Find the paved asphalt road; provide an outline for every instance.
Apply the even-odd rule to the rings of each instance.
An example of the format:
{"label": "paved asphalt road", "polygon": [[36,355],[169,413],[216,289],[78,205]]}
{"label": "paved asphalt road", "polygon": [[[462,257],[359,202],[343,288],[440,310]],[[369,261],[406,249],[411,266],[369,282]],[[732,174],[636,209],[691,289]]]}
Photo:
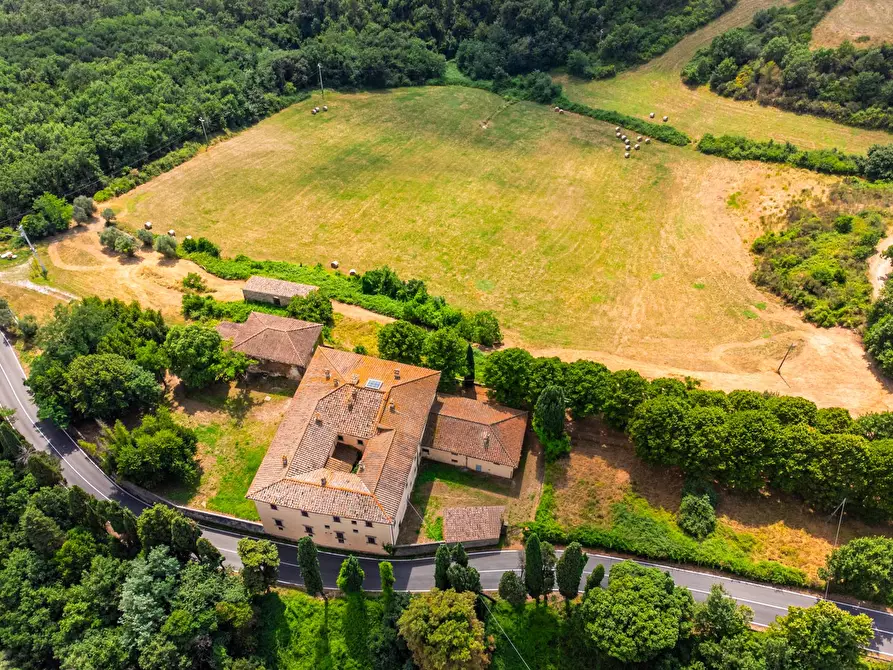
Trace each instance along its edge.
{"label": "paved asphalt road", "polygon": [[[116,500],[138,513],[145,505],[118,487],[86,455],[68,434],[46,421],[36,422],[36,410],[23,384],[24,374],[14,351],[4,337],[0,349],[0,405],[13,408],[17,413],[16,427],[30,443],[39,449],[52,451],[62,461],[62,471],[69,484],[79,486],[95,497]],[[678,585],[687,587],[698,601],[704,599],[713,583],[721,583],[732,596],[753,609],[755,623],[766,626],[778,616],[785,614],[790,606],[808,607],[818,601],[818,597],[767,585],[680,568],[642,562],[668,571]],[[518,568],[519,551],[487,551],[471,553],[469,563],[480,571],[482,584],[486,590],[495,590],[504,571]],[[433,558],[393,559],[398,590],[424,591],[433,587]],[[837,602],[839,606],[851,612],[868,614],[874,622],[875,640],[871,646],[874,651],[893,658],[893,614]],[[239,567],[236,545],[240,537],[237,533],[202,526],[203,534],[223,553],[229,564]],[[294,546],[278,543],[281,558],[280,581],[286,584],[301,585]],[[334,587],[337,575],[343,556],[333,552],[320,551],[320,562],[325,585]],[[377,560],[364,557],[361,561],[366,574],[366,587],[371,590],[379,588]],[[586,569],[587,576],[597,563],[603,563],[607,570],[619,559],[591,553]]]}

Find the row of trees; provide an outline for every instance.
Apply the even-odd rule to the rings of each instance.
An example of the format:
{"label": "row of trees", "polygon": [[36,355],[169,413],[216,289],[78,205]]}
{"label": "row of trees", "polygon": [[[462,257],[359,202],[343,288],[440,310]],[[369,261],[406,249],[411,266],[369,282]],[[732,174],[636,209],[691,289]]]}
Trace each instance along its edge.
{"label": "row of trees", "polygon": [[380,329],[378,335],[378,350],[381,358],[412,365],[423,365],[441,371],[441,386],[447,390],[454,387],[458,376],[473,381],[475,377],[475,360],[472,347],[459,333],[456,328],[443,328],[430,332],[405,321],[395,321]]}
{"label": "row of trees", "polygon": [[809,49],[811,31],[826,13],[837,4],[837,0],[801,0],[792,6],[776,7],[756,12],[750,26],[731,30],[715,38],[710,46],[700,50],[682,72],[683,80],[691,84],[708,84],[719,94],[740,99],[754,99],[786,109],[825,116],[847,124],[893,130],[893,44],[858,51],[849,41],[836,48]]}
{"label": "row of trees", "polygon": [[[866,414],[855,421],[844,408],[818,409],[814,403],[798,397],[777,396],[747,391],[722,392],[698,390],[694,384],[672,379],[647,380],[631,369],[611,372],[605,366],[591,361],[563,362],[556,358],[535,358],[524,350],[512,348],[491,353],[484,361],[482,375],[492,399],[512,407],[532,409],[543,394],[556,396],[553,386],[560,390],[566,408],[574,419],[600,415],[613,427],[629,431],[638,455],[650,463],[677,466],[699,481],[720,483],[739,490],[752,491],[768,486],[794,493],[823,509],[832,509],[846,496],[866,515],[884,518],[893,518],[893,480],[890,456],[893,452],[893,413]],[[543,421],[535,411],[534,424]]]}

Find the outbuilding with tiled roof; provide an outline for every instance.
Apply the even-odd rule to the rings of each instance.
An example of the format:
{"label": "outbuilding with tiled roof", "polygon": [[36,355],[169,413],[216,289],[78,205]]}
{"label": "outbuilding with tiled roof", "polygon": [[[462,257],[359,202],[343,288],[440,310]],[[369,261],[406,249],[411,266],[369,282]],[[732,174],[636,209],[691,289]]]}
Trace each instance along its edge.
{"label": "outbuilding with tiled roof", "polygon": [[252,312],[244,323],[221,322],[217,329],[222,338],[233,340],[232,348],[256,361],[248,370],[275,376],[285,376],[297,380],[301,379],[321,338],[323,325],[259,312]]}
{"label": "outbuilding with tiled roof", "polygon": [[445,543],[462,543],[467,546],[486,546],[498,543],[501,535],[505,508],[501,506],[479,506],[475,507],[465,507],[447,508],[443,510],[443,536]]}
{"label": "outbuilding with tiled roof", "polygon": [[511,478],[520,461],[527,424],[527,412],[496,404],[453,395],[439,394],[432,407],[426,431],[422,443],[422,454],[426,458],[502,477]]}
{"label": "outbuilding with tiled roof", "polygon": [[317,286],[302,284],[261,276],[253,276],[248,279],[242,290],[245,301],[264,302],[280,306],[287,306],[295,296],[305,297],[314,291],[318,290]]}

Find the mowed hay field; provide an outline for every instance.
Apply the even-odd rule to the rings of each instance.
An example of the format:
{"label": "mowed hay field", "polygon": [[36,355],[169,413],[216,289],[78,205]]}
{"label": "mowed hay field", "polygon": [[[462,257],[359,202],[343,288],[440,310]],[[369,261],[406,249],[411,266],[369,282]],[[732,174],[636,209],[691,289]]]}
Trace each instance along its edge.
{"label": "mowed hay field", "polygon": [[885,42],[893,42],[893,3],[888,0],[842,0],[813,30],[812,47],[837,47],[845,40],[850,40],[857,48],[873,47]]}
{"label": "mowed hay field", "polygon": [[752,265],[746,245],[760,230],[759,216],[774,213],[805,187],[819,193],[827,182],[812,174],[755,164],[734,163],[654,142],[627,161],[611,126],[525,102],[504,108],[484,130],[481,121],[506,104],[501,98],[472,88],[436,87],[328,97],[329,113],[314,118],[308,111],[316,100],[294,106],[110,204],[130,226],[150,220],[160,229],[175,228],[179,235],[207,236],[221,245],[225,254],[316,263],[339,259],[342,268],[365,270],[387,263],[405,277],[423,277],[433,291],[463,308],[495,310],[512,340],[528,346],[586,348],[683,365],[702,364],[705,350],[734,341],[752,341],[791,329],[788,312],[772,304],[762,312],[766,298],[747,281]]}
{"label": "mowed hay field", "polygon": [[[572,100],[646,119],[651,111],[661,117],[668,114],[671,125],[697,139],[708,133],[716,135],[741,135],[757,140],[789,141],[802,148],[834,148],[853,153],[863,153],[873,144],[887,144],[893,142],[893,135],[884,132],[853,128],[814,116],[800,115],[746,101],[737,101],[714,94],[707,87],[691,88],[681,83],[680,72],[699,47],[708,45],[714,37],[732,28],[749,24],[756,10],[788,3],[783,0],[740,0],[736,7],[712,23],[687,37],[661,57],[636,70],[623,73],[613,79],[600,81],[586,81],[563,75],[556,76],[556,80],[564,85],[567,96]],[[889,0],[860,0],[863,5],[893,5]],[[845,0],[837,11],[852,0]],[[893,31],[889,21],[885,30]]]}

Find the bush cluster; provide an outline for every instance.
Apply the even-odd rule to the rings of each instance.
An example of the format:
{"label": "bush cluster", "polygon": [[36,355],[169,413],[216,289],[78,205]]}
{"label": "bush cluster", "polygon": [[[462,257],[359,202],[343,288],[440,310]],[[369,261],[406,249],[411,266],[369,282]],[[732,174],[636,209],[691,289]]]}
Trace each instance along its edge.
{"label": "bush cluster", "polygon": [[132,236],[114,226],[108,226],[99,233],[99,240],[101,245],[109,250],[129,256],[133,256],[137,248],[137,240]]}
{"label": "bush cluster", "polygon": [[871,305],[872,287],[867,276],[867,259],[872,256],[887,227],[887,216],[885,212],[863,211],[853,216],[832,208],[817,212],[795,206],[788,210],[785,230],[763,234],[752,243],[752,251],[757,255],[757,266],[751,278],[754,283],[771,291],[789,303],[803,310],[806,319],[820,326],[828,327],[837,325],[854,328],[864,324]]}

